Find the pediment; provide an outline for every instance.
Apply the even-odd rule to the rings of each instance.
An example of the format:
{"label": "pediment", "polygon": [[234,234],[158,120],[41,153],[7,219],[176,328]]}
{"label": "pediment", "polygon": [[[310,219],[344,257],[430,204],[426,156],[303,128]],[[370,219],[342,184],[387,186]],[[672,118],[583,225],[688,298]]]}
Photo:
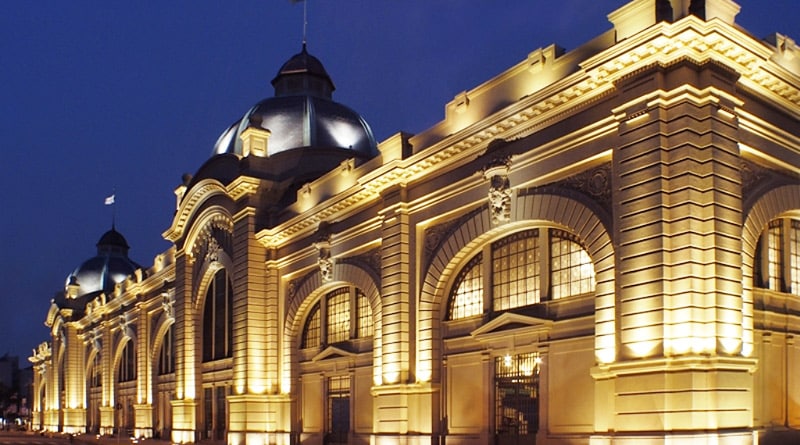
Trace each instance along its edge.
{"label": "pediment", "polygon": [[348,358],[355,357],[356,354],[334,346],[328,346],[323,350],[312,358],[312,361],[316,361],[332,359],[343,358]]}
{"label": "pediment", "polygon": [[553,321],[545,319],[518,314],[510,312],[506,312],[471,332],[470,335],[477,340],[482,341],[493,340],[505,336],[523,334],[528,335],[544,333],[548,333],[552,327]]}

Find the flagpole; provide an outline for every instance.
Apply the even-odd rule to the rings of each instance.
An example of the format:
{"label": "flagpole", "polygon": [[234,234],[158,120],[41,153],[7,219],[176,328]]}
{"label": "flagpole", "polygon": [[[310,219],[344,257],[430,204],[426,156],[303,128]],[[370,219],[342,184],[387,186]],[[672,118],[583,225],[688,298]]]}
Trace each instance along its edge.
{"label": "flagpole", "polygon": [[303,47],[305,48],[307,44],[307,28],[308,24],[307,13],[307,8],[308,0],[304,0],[303,3]]}
{"label": "flagpole", "polygon": [[106,205],[110,205],[112,208],[112,230],[115,230],[116,208],[115,203],[115,199],[116,191],[114,187],[112,194],[109,196],[105,198],[104,203]]}

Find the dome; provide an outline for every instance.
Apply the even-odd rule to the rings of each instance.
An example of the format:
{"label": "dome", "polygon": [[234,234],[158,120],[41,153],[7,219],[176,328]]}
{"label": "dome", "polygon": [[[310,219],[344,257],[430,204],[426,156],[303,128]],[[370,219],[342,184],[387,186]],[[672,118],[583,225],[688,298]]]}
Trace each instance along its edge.
{"label": "dome", "polygon": [[301,52],[290,58],[280,69],[277,75],[272,81],[275,91],[274,97],[265,99],[255,105],[242,117],[224,131],[215,144],[214,154],[232,153],[242,155],[241,133],[249,127],[256,127],[270,131],[267,147],[267,156],[294,149],[309,147],[351,149],[357,157],[369,159],[377,155],[377,145],[369,125],[360,115],[351,109],[332,100],[333,82],[320,61],[308,53],[305,44]]}
{"label": "dome", "polygon": [[129,245],[123,236],[113,228],[101,236],[96,245],[97,249],[97,255],[85,261],[79,266],[67,277],[66,286],[77,285],[77,294],[70,297],[74,299],[86,296],[90,296],[103,292],[110,294],[116,284],[123,281],[141,267],[128,257]]}

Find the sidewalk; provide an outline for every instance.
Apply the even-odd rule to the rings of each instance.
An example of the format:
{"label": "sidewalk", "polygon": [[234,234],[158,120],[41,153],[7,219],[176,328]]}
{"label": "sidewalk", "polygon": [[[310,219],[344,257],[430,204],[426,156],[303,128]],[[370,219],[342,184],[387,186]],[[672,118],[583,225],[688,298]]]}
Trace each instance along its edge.
{"label": "sidewalk", "polygon": [[[104,436],[98,437],[95,435],[84,434],[82,435],[76,435],[73,440],[73,445],[128,445],[136,443],[146,445],[172,445],[171,441],[164,439],[141,439],[137,442],[129,437]],[[198,445],[226,445],[225,441],[202,440],[196,443]]]}
{"label": "sidewalk", "polygon": [[73,443],[76,445],[129,445],[134,443],[156,445],[171,445],[170,440],[154,439],[146,439],[135,441],[129,437],[103,436],[99,437],[95,435],[83,434],[74,436]]}

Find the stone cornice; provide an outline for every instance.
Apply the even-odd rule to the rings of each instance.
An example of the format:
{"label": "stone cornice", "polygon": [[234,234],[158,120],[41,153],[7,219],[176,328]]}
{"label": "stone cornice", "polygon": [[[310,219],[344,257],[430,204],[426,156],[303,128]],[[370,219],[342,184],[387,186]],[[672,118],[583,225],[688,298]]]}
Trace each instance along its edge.
{"label": "stone cornice", "polygon": [[800,109],[800,79],[785,80],[793,75],[770,60],[773,52],[768,46],[736,28],[719,20],[707,22],[691,16],[672,24],[661,23],[582,61],[579,70],[489,116],[474,122],[406,159],[392,163],[365,174],[350,193],[344,193],[324,202],[273,229],[261,231],[256,238],[267,247],[277,247],[299,234],[310,232],[322,221],[341,218],[348,213],[355,212],[359,205],[378,199],[382,191],[397,184],[407,184],[435,171],[441,172],[478,154],[494,139],[515,140],[526,136],[550,122],[565,118],[614,90],[614,82],[635,71],[657,63],[666,64],[687,58],[698,63],[713,61],[741,74],[740,82],[758,90],[774,103],[794,114]]}

